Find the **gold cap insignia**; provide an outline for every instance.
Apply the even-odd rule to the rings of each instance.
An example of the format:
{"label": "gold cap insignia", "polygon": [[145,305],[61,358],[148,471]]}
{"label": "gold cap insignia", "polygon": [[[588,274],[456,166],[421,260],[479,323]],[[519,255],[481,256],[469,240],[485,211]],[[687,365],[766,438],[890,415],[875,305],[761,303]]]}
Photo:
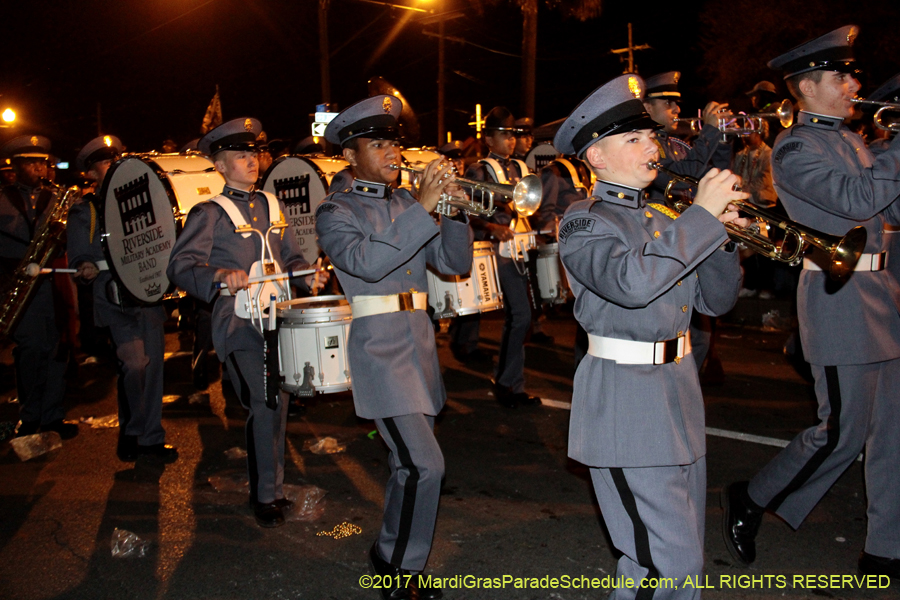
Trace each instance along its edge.
{"label": "gold cap insignia", "polygon": [[392,108],[392,102],[390,97],[385,97],[383,101],[383,105],[382,106],[384,113],[388,114],[391,112]]}
{"label": "gold cap insignia", "polygon": [[32,136],[29,141],[32,146],[38,146],[39,144],[39,140],[37,136]]}
{"label": "gold cap insignia", "polygon": [[110,136],[104,136],[103,138],[103,142],[107,147],[111,147],[112,145],[112,140]]}
{"label": "gold cap insignia", "polygon": [[675,71],[673,77],[673,82],[677,84],[678,83],[680,79],[681,73],[677,71]]}
{"label": "gold cap insignia", "polygon": [[853,45],[855,40],[858,35],[858,27],[852,26],[849,30],[847,36],[847,41],[849,45]]}
{"label": "gold cap insignia", "polygon": [[640,85],[637,78],[633,77],[628,77],[628,88],[631,93],[635,98],[640,99],[642,92]]}
{"label": "gold cap insignia", "polygon": [[253,128],[253,124],[251,119],[247,118],[244,123],[244,127],[247,132],[251,132]]}

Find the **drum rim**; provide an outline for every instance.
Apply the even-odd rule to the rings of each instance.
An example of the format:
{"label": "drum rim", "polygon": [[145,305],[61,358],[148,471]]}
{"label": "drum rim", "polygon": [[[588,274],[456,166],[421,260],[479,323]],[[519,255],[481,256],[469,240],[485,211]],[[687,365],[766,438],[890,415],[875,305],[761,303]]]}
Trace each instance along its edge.
{"label": "drum rim", "polygon": [[159,300],[152,302],[148,302],[135,296],[122,281],[115,266],[115,261],[110,253],[107,234],[106,221],[106,200],[110,183],[116,170],[127,161],[138,160],[151,169],[160,181],[168,198],[176,231],[176,242],[183,229],[181,220],[176,216],[179,209],[175,192],[164,170],[151,159],[146,158],[138,154],[129,154],[121,158],[110,166],[100,190],[99,229],[101,233],[101,247],[108,265],[110,274],[119,285],[120,290],[124,292],[130,302],[145,307],[159,306],[165,301],[165,297],[171,293],[175,287],[166,274],[165,278],[168,283]]}

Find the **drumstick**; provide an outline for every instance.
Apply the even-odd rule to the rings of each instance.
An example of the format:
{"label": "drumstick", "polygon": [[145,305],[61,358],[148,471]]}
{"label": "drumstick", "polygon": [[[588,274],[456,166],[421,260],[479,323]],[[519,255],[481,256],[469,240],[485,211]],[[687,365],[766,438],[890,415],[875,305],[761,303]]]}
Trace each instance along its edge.
{"label": "drumstick", "polygon": [[77,269],[63,268],[41,268],[37,263],[30,263],[26,266],[25,271],[26,275],[30,277],[36,277],[42,274],[61,273],[74,274],[78,272]]}
{"label": "drumstick", "polygon": [[322,260],[321,256],[318,256],[316,264],[316,272],[314,276],[313,284],[312,285],[311,292],[313,296],[317,296],[318,292],[319,285],[319,276],[318,274],[321,269],[321,264]]}
{"label": "drumstick", "polygon": [[[293,271],[249,278],[248,283],[251,284],[290,278],[299,277],[315,273],[316,269],[309,269],[305,270]],[[217,282],[215,285],[216,289],[226,289],[229,287],[223,282]]]}

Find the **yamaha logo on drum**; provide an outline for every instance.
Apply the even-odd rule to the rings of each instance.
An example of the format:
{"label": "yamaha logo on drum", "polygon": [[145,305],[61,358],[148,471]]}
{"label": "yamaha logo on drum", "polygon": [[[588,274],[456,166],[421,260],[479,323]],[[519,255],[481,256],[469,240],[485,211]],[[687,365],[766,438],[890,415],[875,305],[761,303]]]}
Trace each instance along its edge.
{"label": "yamaha logo on drum", "polygon": [[143,230],[157,223],[156,218],[150,196],[148,174],[144,174],[120,187],[114,189],[114,194],[119,206],[119,214],[121,218],[124,235],[129,235]]}

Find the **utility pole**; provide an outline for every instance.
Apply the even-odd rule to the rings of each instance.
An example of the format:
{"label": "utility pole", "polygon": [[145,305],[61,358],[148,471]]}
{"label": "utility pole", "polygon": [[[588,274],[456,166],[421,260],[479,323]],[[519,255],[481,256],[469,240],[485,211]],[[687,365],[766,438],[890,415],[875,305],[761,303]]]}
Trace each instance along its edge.
{"label": "utility pole", "polygon": [[521,117],[535,118],[536,65],[538,12],[538,0],[524,0],[521,4],[523,16],[522,65]]}
{"label": "utility pole", "polygon": [[634,63],[634,51],[652,49],[651,45],[645,44],[638,46],[634,46],[632,32],[632,24],[628,22],[628,46],[624,48],[614,49],[610,50],[610,53],[620,55],[620,59],[623,63],[625,58],[621,55],[627,53],[627,68],[623,73],[637,73]]}
{"label": "utility pole", "polygon": [[328,9],[330,0],[319,0],[318,18],[319,40],[320,63],[321,98],[323,103],[330,103],[330,61],[328,35]]}

